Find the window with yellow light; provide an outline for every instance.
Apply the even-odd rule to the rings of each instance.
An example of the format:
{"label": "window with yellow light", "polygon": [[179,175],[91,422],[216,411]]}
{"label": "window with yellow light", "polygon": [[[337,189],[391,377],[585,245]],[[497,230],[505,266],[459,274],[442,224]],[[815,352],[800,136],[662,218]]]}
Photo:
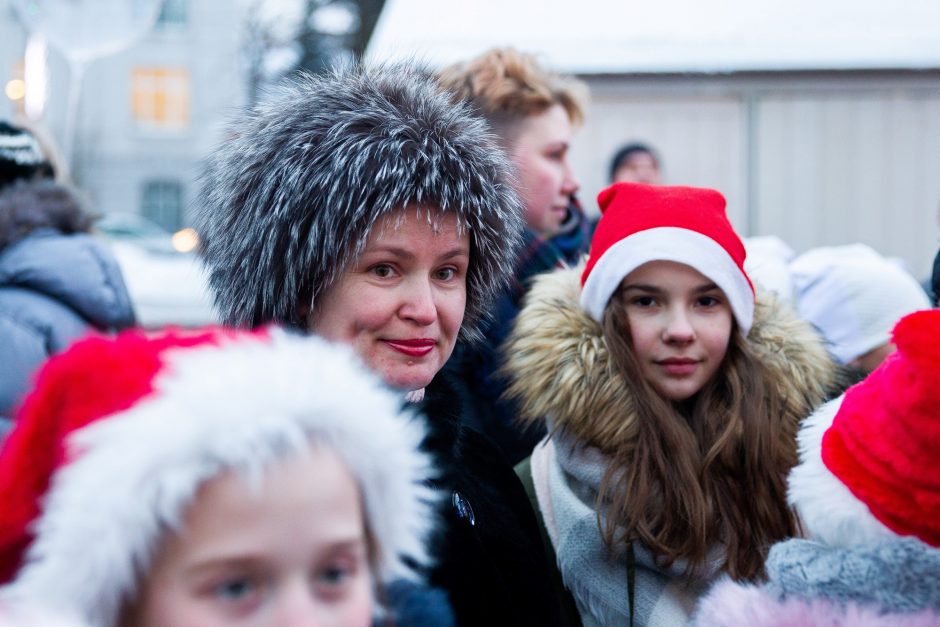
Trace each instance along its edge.
{"label": "window with yellow light", "polygon": [[140,130],[163,132],[181,132],[189,126],[190,94],[190,75],[188,70],[184,68],[152,67],[138,67],[133,69],[131,91],[133,117]]}

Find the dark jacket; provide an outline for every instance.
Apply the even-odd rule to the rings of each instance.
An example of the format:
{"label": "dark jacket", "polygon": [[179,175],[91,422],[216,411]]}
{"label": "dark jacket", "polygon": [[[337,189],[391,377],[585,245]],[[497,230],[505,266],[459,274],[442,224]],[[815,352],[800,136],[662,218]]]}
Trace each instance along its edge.
{"label": "dark jacket", "polygon": [[466,399],[450,384],[446,373],[440,373],[428,388],[422,410],[428,416],[429,432],[425,447],[433,456],[440,474],[434,484],[444,495],[440,508],[442,526],[432,541],[432,556],[438,561],[429,574],[429,585],[446,591],[459,625],[492,627],[498,625],[559,625],[559,612],[549,573],[544,566],[546,558],[538,526],[521,483],[495,445],[484,436],[462,423]]}
{"label": "dark jacket", "polygon": [[930,282],[930,295],[934,307],[940,306],[940,252],[939,250],[936,256],[935,256],[932,268],[932,272]]}
{"label": "dark jacket", "polygon": [[453,627],[455,623],[453,613],[445,593],[441,590],[404,580],[392,582],[384,592],[384,604],[388,611],[385,617],[374,622],[374,627],[383,627],[388,624],[397,627]]}
{"label": "dark jacket", "polygon": [[73,341],[90,332],[117,330],[133,325],[135,321],[132,305],[118,265],[104,244],[89,234],[65,234],[50,228],[40,228],[0,251],[0,393],[0,417],[8,417],[29,387],[31,375],[47,357],[64,349]]}
{"label": "dark jacket", "polygon": [[468,413],[464,418],[469,425],[485,434],[498,445],[512,466],[527,457],[535,445],[546,433],[540,425],[525,426],[517,420],[517,407],[514,401],[503,396],[508,381],[498,373],[502,365],[500,348],[509,333],[522,305],[523,298],[534,276],[568,265],[576,265],[590,245],[590,224],[577,201],[573,199],[561,231],[550,239],[546,239],[527,229],[524,234],[524,244],[516,261],[510,284],[499,295],[491,310],[491,316],[482,327],[485,340],[475,345],[460,342],[444,369],[464,386],[471,401]]}

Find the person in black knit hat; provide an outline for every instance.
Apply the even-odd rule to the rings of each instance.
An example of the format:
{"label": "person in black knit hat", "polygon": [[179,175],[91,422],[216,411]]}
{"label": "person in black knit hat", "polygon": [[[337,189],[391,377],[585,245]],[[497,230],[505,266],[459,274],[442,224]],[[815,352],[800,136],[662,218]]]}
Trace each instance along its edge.
{"label": "person in black knit hat", "polygon": [[0,120],[0,356],[0,438],[14,409],[28,390],[32,373],[46,359],[88,333],[117,331],[136,324],[135,313],[118,264],[106,246],[90,234],[93,218],[74,189],[51,180],[56,172],[35,134]]}

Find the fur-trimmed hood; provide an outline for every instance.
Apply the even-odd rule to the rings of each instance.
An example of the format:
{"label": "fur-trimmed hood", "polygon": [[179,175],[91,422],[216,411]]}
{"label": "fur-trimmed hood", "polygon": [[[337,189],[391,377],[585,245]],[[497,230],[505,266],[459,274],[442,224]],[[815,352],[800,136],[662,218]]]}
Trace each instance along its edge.
{"label": "fur-trimmed hood", "polygon": [[[633,395],[610,359],[601,326],[584,311],[579,302],[582,266],[557,271],[537,277],[505,347],[506,363],[504,371],[512,380],[508,393],[520,400],[520,418],[528,423],[549,418],[553,429],[565,429],[580,441],[608,452],[617,448],[616,444],[636,438],[636,415]],[[836,366],[826,352],[819,337],[811,327],[771,293],[758,293],[753,325],[747,339],[754,353],[768,369],[774,385],[785,400],[786,428],[784,437],[795,437],[797,425],[821,403],[836,383]]]}

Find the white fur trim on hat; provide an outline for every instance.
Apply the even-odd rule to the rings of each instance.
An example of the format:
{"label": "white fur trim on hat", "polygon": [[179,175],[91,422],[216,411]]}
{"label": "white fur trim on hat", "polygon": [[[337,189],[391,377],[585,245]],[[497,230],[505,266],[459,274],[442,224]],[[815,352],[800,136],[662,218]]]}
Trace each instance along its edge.
{"label": "white fur trim on hat", "polygon": [[581,304],[587,313],[598,322],[602,322],[604,311],[610,299],[624,278],[631,272],[643,264],[652,261],[671,261],[688,265],[713,281],[725,293],[742,333],[746,336],[753,322],[754,304],[754,293],[747,279],[726,250],[713,239],[696,231],[675,227],[658,227],[637,232],[610,246],[593,267],[584,284],[581,295]]}
{"label": "white fur trim on hat", "polygon": [[414,577],[402,559],[406,555],[426,564],[425,540],[433,523],[433,494],[424,482],[432,475],[429,457],[417,449],[424,435],[422,423],[402,410],[401,396],[381,386],[346,347],[331,345],[321,339],[274,332],[269,340],[228,342],[222,345],[167,351],[167,363],[155,382],[156,392],[129,409],[77,431],[67,444],[78,456],[55,474],[24,565],[4,594],[15,598],[41,600],[43,606],[78,612],[93,625],[113,625],[124,601],[135,594],[139,576],[147,571],[150,559],[166,529],[176,528],[200,485],[228,470],[257,474],[268,463],[310,448],[311,442],[330,447],[341,458],[361,486],[366,513],[379,548],[379,580]]}
{"label": "white fur trim on hat", "polygon": [[839,410],[843,397],[841,396],[822,406],[803,422],[798,437],[800,463],[790,471],[788,487],[788,501],[797,511],[808,535],[831,546],[842,547],[874,543],[897,535],[876,519],[865,504],[854,496],[848,488],[825,466],[821,455],[822,439]]}

